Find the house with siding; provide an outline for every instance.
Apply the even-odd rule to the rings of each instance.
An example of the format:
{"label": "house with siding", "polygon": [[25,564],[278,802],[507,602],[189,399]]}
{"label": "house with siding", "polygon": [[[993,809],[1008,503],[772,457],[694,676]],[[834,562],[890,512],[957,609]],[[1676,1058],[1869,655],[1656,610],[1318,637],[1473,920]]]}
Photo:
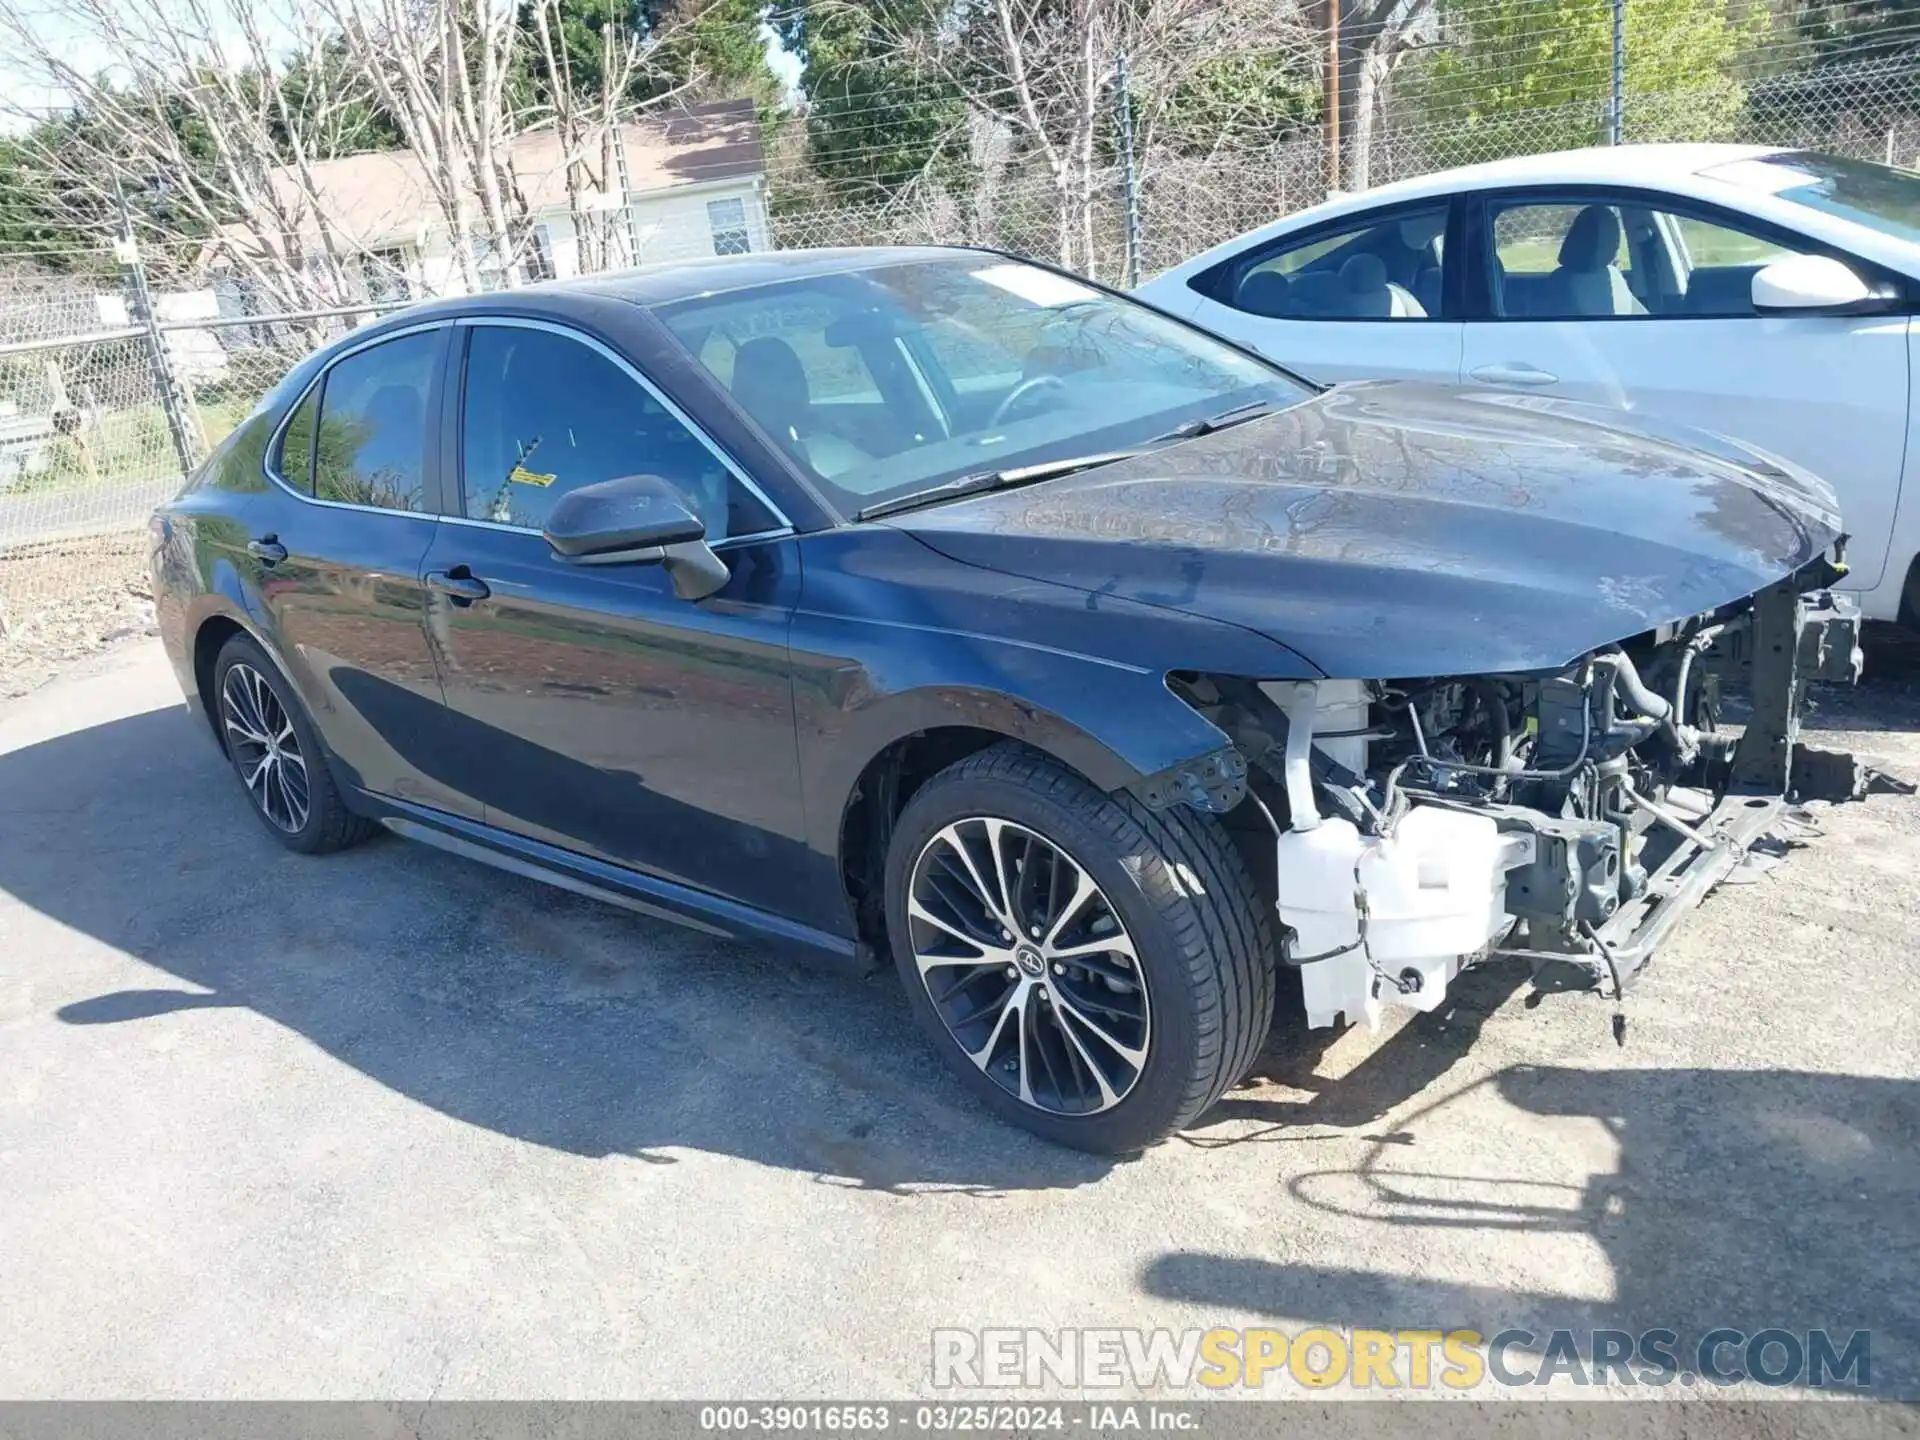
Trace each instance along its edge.
{"label": "house with siding", "polygon": [[[499,247],[477,231],[472,238],[475,279],[483,290],[504,287],[513,269],[526,281],[716,254],[740,253],[769,248],[764,161],[754,104],[743,100],[700,105],[615,126],[574,159],[573,174],[562,138],[551,129],[526,132],[512,140],[507,167],[515,194],[507,207],[517,214],[512,245]],[[401,148],[316,162],[304,183],[288,171],[277,181],[289,189],[287,210],[311,215],[296,238],[303,267],[334,266],[342,299],[403,300],[460,293],[469,289],[446,218],[415,152]],[[261,243],[245,226],[229,228],[224,249],[240,253]],[[211,266],[228,277],[216,287],[242,292],[238,267],[216,255]],[[316,215],[329,221],[332,256]],[[476,222],[483,209],[476,193],[468,201]],[[237,303],[222,307],[237,313],[255,307]]]}

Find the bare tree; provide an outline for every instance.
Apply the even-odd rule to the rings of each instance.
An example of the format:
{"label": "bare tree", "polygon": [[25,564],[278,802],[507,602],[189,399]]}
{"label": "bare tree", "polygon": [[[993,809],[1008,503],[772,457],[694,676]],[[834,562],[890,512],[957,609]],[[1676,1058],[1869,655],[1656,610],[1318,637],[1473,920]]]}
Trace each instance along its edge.
{"label": "bare tree", "polygon": [[[342,120],[367,98],[360,84],[325,64],[326,30],[311,13],[292,5],[233,0],[0,0],[0,35],[17,68],[70,101],[78,121],[53,132],[28,128],[23,137],[51,192],[67,197],[80,224],[96,224],[113,213],[116,182],[137,191],[139,234],[177,253],[189,245],[228,265],[280,309],[316,308],[341,302],[342,263],[351,248],[316,201],[312,165],[336,152],[345,139]],[[275,82],[289,60],[305,63],[313,78],[295,98]]]}
{"label": "bare tree", "polygon": [[520,33],[509,0],[437,0],[425,6],[413,0],[317,0],[344,39],[354,63],[400,131],[446,228],[457,272],[468,290],[481,288],[476,238],[505,260],[508,284],[518,279],[509,145],[519,125],[506,111],[507,83]]}
{"label": "bare tree", "polygon": [[644,34],[637,25],[603,25],[596,36],[598,49],[591,79],[576,73],[574,59],[561,34],[563,0],[531,0],[529,8],[537,48],[536,67],[547,110],[528,119],[551,127],[558,143],[568,210],[579,249],[579,270],[588,273],[639,259],[635,238],[621,233],[622,223],[611,202],[624,199],[625,179],[621,128],[647,109],[664,105],[704,78],[693,72],[671,77],[665,69],[660,35]]}
{"label": "bare tree", "polygon": [[[695,70],[671,76],[666,67],[672,29],[643,32],[636,24],[601,26],[591,77],[579,75],[561,32],[562,0],[476,0],[316,0],[338,28],[355,60],[411,149],[450,238],[456,266],[467,288],[478,288],[481,250],[508,286],[524,280],[533,240],[526,186],[552,177],[520,174],[515,142],[530,131],[551,132],[559,154],[546,160],[560,177],[581,250],[581,269],[604,268],[624,237],[628,255],[638,247],[620,232],[626,187],[621,130],[644,109],[665,103],[705,78]],[[693,24],[701,13],[692,8],[673,23]]]}
{"label": "bare tree", "polygon": [[1150,154],[1154,129],[1186,79],[1234,44],[1263,43],[1305,48],[1310,41],[1290,0],[1031,0],[912,0],[869,15],[883,48],[894,58],[930,73],[963,97],[968,109],[1006,129],[1019,152],[1041,164],[1051,183],[1058,256],[1062,264],[1097,272],[1096,210],[1114,127],[1113,89],[1119,58],[1126,54],[1134,80],[1137,144]]}
{"label": "bare tree", "polygon": [[1341,132],[1350,136],[1349,159],[1343,170],[1350,188],[1363,191],[1371,186],[1374,136],[1386,85],[1393,71],[1433,28],[1434,0],[1347,0],[1341,11],[1339,46],[1341,55],[1353,57],[1343,67],[1338,99],[1345,116]]}

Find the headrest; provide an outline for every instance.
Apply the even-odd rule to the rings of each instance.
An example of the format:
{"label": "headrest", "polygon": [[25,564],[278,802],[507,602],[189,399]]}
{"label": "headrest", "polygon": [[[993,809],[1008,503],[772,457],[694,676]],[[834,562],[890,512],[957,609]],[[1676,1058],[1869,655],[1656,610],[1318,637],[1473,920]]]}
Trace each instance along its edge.
{"label": "headrest", "polygon": [[1598,271],[1611,264],[1618,254],[1621,234],[1619,221],[1611,209],[1603,205],[1592,205],[1581,210],[1569,228],[1559,250],[1558,263],[1562,267],[1579,271]]}
{"label": "headrest", "polygon": [[1360,253],[1348,258],[1341,267],[1340,274],[1344,286],[1350,293],[1365,294],[1383,289],[1388,284],[1388,272],[1385,263],[1378,256],[1368,253]]}
{"label": "headrest", "polygon": [[1283,316],[1288,313],[1289,280],[1285,275],[1273,270],[1257,270],[1244,278],[1238,287],[1236,298],[1240,308],[1255,314],[1273,317]]}
{"label": "headrest", "polygon": [[1447,216],[1445,209],[1407,217],[1399,222],[1400,237],[1404,244],[1413,249],[1423,249],[1442,236],[1446,228]]}
{"label": "headrest", "polygon": [[762,336],[745,342],[736,352],[730,385],[731,393],[755,420],[781,434],[798,424],[811,399],[803,365],[790,345],[778,336]]}

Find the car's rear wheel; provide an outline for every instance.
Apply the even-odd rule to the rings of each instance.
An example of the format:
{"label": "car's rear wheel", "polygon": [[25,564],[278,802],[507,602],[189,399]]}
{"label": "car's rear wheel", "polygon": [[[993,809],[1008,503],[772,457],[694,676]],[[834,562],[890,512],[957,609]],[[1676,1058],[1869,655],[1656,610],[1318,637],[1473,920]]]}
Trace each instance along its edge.
{"label": "car's rear wheel", "polygon": [[256,642],[244,635],[234,635],[221,650],[214,669],[213,716],[223,747],[256,813],[277,841],[296,852],[315,854],[337,850],[366,839],[377,826],[347,809],[330,775],[314,727],[285,678]]}
{"label": "car's rear wheel", "polygon": [[963,760],[924,784],[899,818],[887,861],[889,942],[917,1019],[971,1090],[1003,1117],[1055,1142],[1104,1153],[1137,1151],[1195,1120],[1250,1067],[1271,1021],[1275,975],[1270,925],[1238,854],[1217,819],[1180,806],[1157,814],[1127,796],[1109,796],[1052,760],[1018,745],[1003,743]]}

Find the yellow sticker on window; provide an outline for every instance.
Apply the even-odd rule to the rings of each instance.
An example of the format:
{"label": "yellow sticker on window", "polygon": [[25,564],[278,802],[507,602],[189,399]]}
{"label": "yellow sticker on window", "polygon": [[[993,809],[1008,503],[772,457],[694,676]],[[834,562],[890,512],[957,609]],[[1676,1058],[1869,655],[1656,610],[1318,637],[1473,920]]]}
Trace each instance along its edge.
{"label": "yellow sticker on window", "polygon": [[557,478],[556,474],[533,472],[517,464],[509,473],[508,480],[513,483],[535,486],[544,488],[550,486]]}

